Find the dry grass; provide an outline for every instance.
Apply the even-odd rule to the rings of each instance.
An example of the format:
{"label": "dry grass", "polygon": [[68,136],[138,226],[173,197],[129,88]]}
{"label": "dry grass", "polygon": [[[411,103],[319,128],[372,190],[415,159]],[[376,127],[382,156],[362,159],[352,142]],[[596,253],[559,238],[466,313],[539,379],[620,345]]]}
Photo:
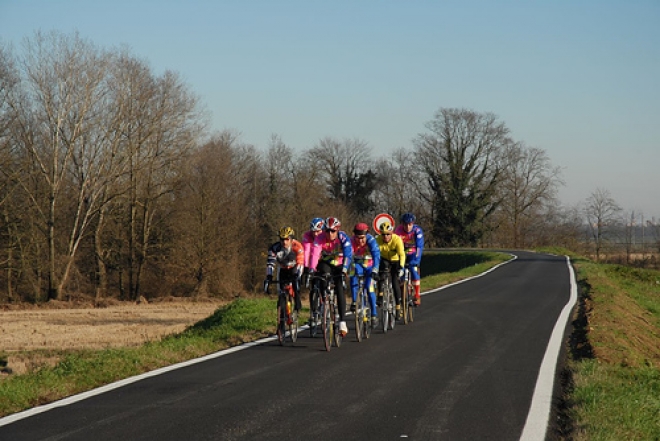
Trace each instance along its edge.
{"label": "dry grass", "polygon": [[226,301],[173,301],[150,304],[139,304],[131,303],[100,308],[91,307],[61,308],[66,305],[51,304],[49,308],[9,310],[0,311],[0,351],[6,354],[8,367],[16,374],[24,373],[39,366],[54,364],[58,359],[57,355],[47,355],[52,351],[64,351],[84,349],[98,349],[116,347],[136,346],[148,341],[157,340],[164,336],[181,332],[187,327],[209,316]]}

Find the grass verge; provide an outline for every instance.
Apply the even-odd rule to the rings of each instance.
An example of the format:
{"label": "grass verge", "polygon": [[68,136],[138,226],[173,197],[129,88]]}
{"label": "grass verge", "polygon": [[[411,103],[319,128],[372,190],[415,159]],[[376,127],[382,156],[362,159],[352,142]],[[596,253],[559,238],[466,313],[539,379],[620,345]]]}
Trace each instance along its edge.
{"label": "grass verge", "polygon": [[[0,381],[0,416],[4,416],[92,389],[125,378],[183,361],[198,357],[273,334],[275,330],[276,298],[257,297],[248,299],[239,299],[217,310],[209,317],[188,328],[182,333],[147,343],[138,347],[60,352],[52,355],[60,360],[54,367],[45,366],[23,375],[11,375]],[[425,255],[422,264],[422,290],[432,289],[455,281],[476,275],[510,258],[507,254],[484,252],[434,252]]]}
{"label": "grass verge", "polygon": [[564,385],[563,409],[560,413],[561,425],[556,434],[558,438],[578,441],[621,440],[660,440],[660,308],[660,271],[637,269],[619,265],[599,264],[574,255],[573,259],[579,291],[579,301],[573,323],[574,330],[570,338],[567,364],[563,375]]}

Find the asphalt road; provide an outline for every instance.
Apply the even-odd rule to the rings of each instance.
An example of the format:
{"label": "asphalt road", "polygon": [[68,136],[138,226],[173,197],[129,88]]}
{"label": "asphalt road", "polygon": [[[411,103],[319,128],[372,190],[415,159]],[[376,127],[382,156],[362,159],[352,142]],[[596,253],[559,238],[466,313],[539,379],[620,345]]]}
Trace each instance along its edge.
{"label": "asphalt road", "polygon": [[550,336],[570,293],[569,269],[564,257],[517,252],[518,258],[483,276],[424,296],[413,324],[401,325],[384,335],[376,330],[369,340],[358,343],[350,332],[342,346],[325,353],[322,340],[303,331],[295,346],[282,347],[272,341],[141,380],[70,404],[0,425],[0,440],[79,440],[83,441],[174,440],[391,440],[403,438],[423,440],[518,440],[521,436]]}

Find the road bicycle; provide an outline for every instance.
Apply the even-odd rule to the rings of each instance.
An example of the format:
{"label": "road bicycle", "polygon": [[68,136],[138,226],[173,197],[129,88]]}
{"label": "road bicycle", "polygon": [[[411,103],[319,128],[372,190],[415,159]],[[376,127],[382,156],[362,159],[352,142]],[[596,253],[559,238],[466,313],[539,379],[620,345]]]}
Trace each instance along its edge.
{"label": "road bicycle", "polygon": [[364,282],[365,278],[364,275],[358,275],[358,281],[357,296],[354,315],[355,319],[355,328],[356,338],[358,342],[361,342],[363,338],[369,338],[371,334],[372,322],[371,311],[368,299],[368,287],[365,286]]}
{"label": "road bicycle", "polygon": [[380,310],[381,326],[383,333],[387,333],[388,329],[393,330],[396,322],[395,313],[395,301],[391,281],[391,276],[389,270],[380,273],[380,277],[382,292]]}
{"label": "road bicycle", "polygon": [[292,281],[271,280],[269,283],[277,283],[279,287],[278,291],[277,314],[277,337],[280,345],[284,345],[287,335],[292,343],[296,343],[298,332],[298,312],[294,309],[295,301],[295,293]]}
{"label": "road bicycle", "polygon": [[406,265],[404,269],[404,273],[402,285],[402,316],[404,324],[412,323],[414,319],[415,306],[414,301],[414,295],[415,291],[411,276],[410,266]]}
{"label": "road bicycle", "polygon": [[[321,330],[323,335],[326,352],[330,350],[333,345],[340,348],[343,338],[339,330],[339,309],[337,299],[335,293],[335,283],[333,275],[322,273],[313,275],[315,289],[317,290],[317,297],[321,300],[317,310],[321,321]],[[321,294],[318,285],[321,281],[325,282],[325,288]]]}
{"label": "road bicycle", "polygon": [[[321,312],[322,298],[318,284],[319,283],[313,283],[310,292],[310,303],[311,307],[310,316],[309,329],[310,333],[310,337],[314,338],[318,333],[321,323]],[[308,284],[312,278],[308,276]],[[314,277],[315,281],[319,278]]]}

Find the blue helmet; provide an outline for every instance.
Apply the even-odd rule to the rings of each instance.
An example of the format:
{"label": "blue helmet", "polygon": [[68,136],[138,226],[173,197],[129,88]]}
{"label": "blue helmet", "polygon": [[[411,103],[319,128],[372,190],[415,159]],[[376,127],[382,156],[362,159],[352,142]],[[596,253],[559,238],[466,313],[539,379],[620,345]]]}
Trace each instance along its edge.
{"label": "blue helmet", "polygon": [[310,223],[310,230],[313,231],[320,231],[324,228],[325,222],[323,218],[315,217]]}
{"label": "blue helmet", "polygon": [[401,217],[401,222],[405,224],[406,223],[410,223],[415,222],[416,218],[415,215],[409,212],[408,213],[404,213]]}

